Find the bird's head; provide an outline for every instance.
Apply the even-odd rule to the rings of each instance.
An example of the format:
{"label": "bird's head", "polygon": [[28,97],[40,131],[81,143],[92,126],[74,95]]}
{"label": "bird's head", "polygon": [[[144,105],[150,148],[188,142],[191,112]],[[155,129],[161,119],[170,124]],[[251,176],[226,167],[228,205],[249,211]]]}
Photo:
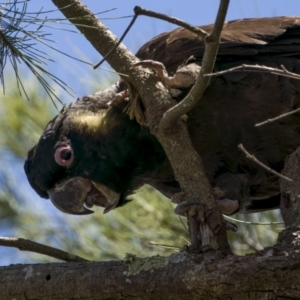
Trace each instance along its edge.
{"label": "bird's head", "polygon": [[96,95],[84,97],[68,107],[63,109],[56,117],[49,122],[38,142],[29,152],[24,167],[29,182],[33,189],[43,198],[49,198],[58,209],[66,213],[75,214],[88,214],[93,212],[87,208],[96,205],[104,207],[106,212],[124,203],[127,195],[137,188],[134,184],[134,178],[148,168],[151,163],[151,159],[147,159],[148,154],[155,156],[155,140],[146,128],[142,128],[137,122],[130,120],[120,107],[111,107],[107,105],[112,95],[106,91]]}

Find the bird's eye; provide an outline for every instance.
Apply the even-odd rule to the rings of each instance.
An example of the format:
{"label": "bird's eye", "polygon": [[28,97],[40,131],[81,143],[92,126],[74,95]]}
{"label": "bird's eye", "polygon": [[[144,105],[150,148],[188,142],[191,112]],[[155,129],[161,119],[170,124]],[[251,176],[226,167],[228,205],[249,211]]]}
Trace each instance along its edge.
{"label": "bird's eye", "polygon": [[54,157],[57,164],[58,164],[61,166],[70,166],[72,163],[74,158],[74,154],[73,149],[69,146],[63,146],[56,149]]}

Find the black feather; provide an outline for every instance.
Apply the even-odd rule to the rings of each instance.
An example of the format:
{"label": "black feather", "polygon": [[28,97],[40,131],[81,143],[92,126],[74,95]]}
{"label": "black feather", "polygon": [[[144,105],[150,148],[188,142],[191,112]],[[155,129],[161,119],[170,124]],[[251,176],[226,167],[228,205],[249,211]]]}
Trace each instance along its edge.
{"label": "black feather", "polygon": [[[279,172],[282,170],[286,156],[292,153],[300,144],[300,121],[298,113],[276,122],[260,127],[254,127],[257,123],[300,107],[300,84],[297,80],[265,73],[235,72],[214,78],[199,103],[188,115],[188,126],[191,138],[195,148],[202,157],[207,175],[213,187],[218,187],[225,192],[224,197],[240,201],[240,211],[245,213],[279,207],[280,192],[278,179],[247,159],[237,146],[241,142],[247,150],[268,166]],[[120,195],[120,199],[116,206],[121,205],[129,194],[142,185],[148,183],[169,197],[180,190],[169,163],[161,146],[147,128],[142,127],[123,113],[122,107],[110,107],[106,104],[113,99],[116,93],[125,89],[125,83],[120,81],[110,89],[78,100],[49,123],[40,140],[33,150],[29,152],[24,168],[30,183],[40,196],[47,197],[47,192],[74,177],[82,177],[91,181],[101,183]],[[300,72],[300,18],[283,17],[274,18],[239,20],[226,23],[223,33],[219,52],[214,70],[222,70],[243,64],[260,64],[278,68],[283,64],[291,72]],[[137,56],[141,59],[151,59],[162,62],[171,75],[192,55],[201,66],[204,48],[203,42],[193,34],[184,29],[176,29],[153,38],[138,51]],[[75,154],[74,162],[67,168],[58,165],[54,159],[55,150],[62,145],[71,145]],[[209,33],[212,25],[201,27]],[[93,123],[87,120],[94,116]]]}

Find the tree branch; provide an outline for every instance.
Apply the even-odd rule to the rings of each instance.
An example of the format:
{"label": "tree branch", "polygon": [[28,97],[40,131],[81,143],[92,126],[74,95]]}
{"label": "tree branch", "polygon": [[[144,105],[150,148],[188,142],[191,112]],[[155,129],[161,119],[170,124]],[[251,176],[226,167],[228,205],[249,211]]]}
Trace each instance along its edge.
{"label": "tree branch", "polygon": [[285,163],[284,169],[282,171],[283,175],[293,179],[293,181],[280,180],[280,185],[281,195],[280,206],[281,214],[285,224],[285,226],[300,225],[300,203],[299,199],[300,191],[300,184],[299,186],[300,178],[300,147],[298,147],[293,153],[286,158]]}
{"label": "tree branch", "polygon": [[254,155],[252,155],[246,150],[242,144],[239,144],[238,147],[246,156],[246,158],[250,159],[252,161],[256,164],[264,169],[269,172],[282,179],[289,181],[293,181],[293,180],[281,174],[270,168],[257,159]]}
{"label": "tree branch", "polygon": [[244,224],[252,225],[256,226],[256,225],[260,226],[271,225],[281,225],[285,223],[283,222],[255,222],[242,220],[230,217],[226,215],[225,214],[224,218],[230,221],[231,221]]}
{"label": "tree branch", "polygon": [[[146,109],[145,114],[147,125],[162,145],[168,157],[181,188],[186,197],[186,201],[191,202],[200,201],[204,210],[193,217],[190,226],[192,228],[199,227],[199,222],[204,226],[200,228],[206,239],[199,241],[199,235],[197,229],[193,235],[191,248],[199,251],[201,248],[201,243],[205,245],[210,245],[212,249],[217,249],[225,252],[229,252],[229,245],[227,239],[225,222],[221,214],[217,209],[211,190],[211,186],[205,174],[200,157],[194,149],[190,139],[186,124],[181,120],[173,124],[171,134],[163,130],[159,130],[158,124],[167,110],[177,103],[170,96],[166,88],[157,82],[157,77],[146,72],[141,67],[135,68],[130,68],[137,62],[137,58],[121,44],[111,53],[107,59],[108,63],[118,72],[128,74],[130,83],[135,87],[141,98]],[[85,36],[88,39],[98,52],[105,56],[118,42],[117,38],[78,0],[51,0],[62,12]],[[214,35],[208,39],[208,46],[203,62],[203,70],[207,73],[212,68],[217,50],[218,40],[214,29]],[[218,30],[220,22],[224,19],[229,0],[222,0],[217,18]],[[202,76],[203,72],[200,77],[207,83],[209,79]],[[200,83],[202,93],[207,84],[201,85]],[[208,222],[208,227],[203,223]],[[192,95],[200,95],[196,93]]]}
{"label": "tree branch", "polygon": [[[282,65],[281,64],[281,69],[273,68],[261,65],[252,65],[242,64],[242,65],[225,70],[213,73],[203,75],[209,77],[219,76],[233,72],[254,72],[267,73],[277,75],[284,77],[286,77],[297,80],[300,80],[300,75],[289,71]],[[300,109],[299,108],[284,114],[282,114],[278,116],[259,123],[255,124],[255,127],[257,127],[271,123],[279,120],[283,118],[291,115],[300,111]]]}
{"label": "tree branch", "polygon": [[300,294],[299,281],[299,274],[300,256],[296,254],[299,250],[300,227],[292,227],[280,233],[278,244],[272,249],[263,250],[251,255],[242,257],[230,256],[224,259],[222,255],[214,253],[207,253],[200,256],[180,252],[167,257],[155,256],[141,259],[131,255],[122,261],[64,264],[66,263],[23,265],[14,265],[7,267],[0,267],[0,300],[23,299],[31,300],[66,299],[92,299],[96,300],[105,299],[138,299],[151,300],[170,299],[174,300],[239,299],[298,299]]}
{"label": "tree branch", "polygon": [[90,261],[77,256],[55,248],[38,243],[31,241],[27,239],[20,238],[4,237],[0,237],[0,246],[12,247],[17,248],[22,251],[29,251],[37,253],[42,254],[61,260],[68,262],[88,262]]}
{"label": "tree branch", "polygon": [[108,57],[121,43],[131,28],[135,22],[138,16],[139,15],[134,15],[130,23],[126,29],[123,34],[120,38],[117,44],[103,57],[101,61],[94,66],[94,69],[98,68]]}
{"label": "tree branch", "polygon": [[210,80],[209,78],[204,75],[211,73],[213,69],[219,46],[220,37],[229,4],[229,0],[221,0],[220,5],[216,19],[215,24],[212,31],[210,35],[205,38],[205,50],[198,79],[188,95],[179,103],[167,111],[164,115],[162,120],[160,124],[161,130],[166,130],[179,118],[183,115],[190,111],[198,102],[201,98]]}
{"label": "tree branch", "polygon": [[138,6],[137,5],[134,9],[135,14],[132,19],[130,23],[120,38],[117,44],[103,57],[101,61],[94,66],[94,69],[98,68],[108,57],[121,43],[135,22],[137,18],[139,15],[143,15],[163,20],[167,21],[167,22],[175,24],[184,28],[196,34],[204,39],[208,34],[205,31],[198,27],[193,26],[183,21],[176,18],[152,11],[144,9]]}
{"label": "tree branch", "polygon": [[282,114],[276,117],[268,119],[262,122],[258,123],[255,124],[255,127],[257,127],[271,123],[277,121],[281,119],[289,116],[294,114],[298,112],[300,112],[300,108],[293,110],[287,113]]}
{"label": "tree branch", "polygon": [[143,15],[147,16],[166,21],[173,24],[177,25],[190,31],[194,33],[200,37],[200,38],[205,39],[208,35],[209,34],[199,27],[193,26],[186,22],[176,18],[168,16],[164,14],[155,12],[153,11],[147,10],[138,6],[137,5],[134,9],[135,14],[138,15]]}
{"label": "tree branch", "polygon": [[[95,15],[79,0],[51,0],[61,11],[69,21],[75,25],[82,34],[83,34],[96,50],[104,56],[108,54],[111,49],[118,43],[117,37],[111,33],[107,27],[99,21]],[[114,52],[110,54],[108,61],[115,70],[121,73],[130,74],[130,68],[134,62],[137,62],[137,58],[121,43]]]}
{"label": "tree branch", "polygon": [[300,75],[289,71],[282,65],[281,66],[282,69],[273,68],[262,65],[252,65],[242,64],[242,65],[225,70],[207,74],[204,76],[209,77],[213,77],[222,75],[233,72],[261,72],[277,75],[284,77],[292,78],[293,79],[300,80]]}

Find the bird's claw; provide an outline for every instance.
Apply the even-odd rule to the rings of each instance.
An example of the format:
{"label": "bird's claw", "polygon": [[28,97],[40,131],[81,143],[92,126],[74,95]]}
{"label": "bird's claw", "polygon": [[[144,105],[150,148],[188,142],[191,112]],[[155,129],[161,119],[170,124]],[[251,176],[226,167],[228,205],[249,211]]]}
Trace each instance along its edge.
{"label": "bird's claw", "polygon": [[[180,192],[173,195],[171,199],[173,203],[178,204],[174,211],[176,214],[184,217],[196,215],[198,212],[198,216],[203,216],[203,205],[198,202],[187,202],[185,196],[184,192]],[[218,210],[223,214],[231,214],[238,210],[239,204],[237,200],[231,200],[226,198],[220,199],[219,198],[224,196],[224,192],[218,188],[214,188],[213,191],[214,199],[215,197]],[[226,220],[226,230],[233,232],[237,232],[238,228],[235,224],[230,222]]]}
{"label": "bird's claw", "polygon": [[[238,200],[232,200],[224,197],[225,194],[223,190],[222,190],[217,187],[213,188],[213,195],[216,201],[216,204],[218,209],[221,213],[226,215],[230,215],[234,213],[238,210],[239,206],[239,204]],[[198,202],[186,202],[186,198],[184,193],[183,192],[179,192],[179,193],[174,194],[171,199],[173,203],[178,204],[177,208],[175,209],[175,213],[182,216],[186,216],[187,212],[187,206],[190,206],[190,204],[197,205],[195,204],[200,205],[200,203]],[[191,211],[192,214],[195,211]]]}
{"label": "bird's claw", "polygon": [[235,224],[227,220],[225,220],[226,224],[226,229],[227,231],[236,232],[238,231],[238,226]]}
{"label": "bird's claw", "polygon": [[179,89],[187,88],[191,86],[195,83],[201,68],[198,64],[194,63],[189,64],[182,67],[177,70],[174,76],[169,76],[165,67],[161,62],[150,60],[145,60],[134,64],[132,67],[140,66],[144,68],[148,68],[153,70],[155,72],[159,79],[165,86],[169,91],[172,97],[176,97],[182,93]]}
{"label": "bird's claw", "polygon": [[197,202],[181,202],[183,203],[179,203],[175,209],[174,212],[178,215],[186,217],[187,215],[192,216],[196,215],[197,213],[202,212],[203,214],[203,206],[201,203]]}
{"label": "bird's claw", "polygon": [[218,209],[222,214],[229,215],[233,214],[238,211],[239,207],[239,204],[238,200],[230,200],[232,199],[222,198],[224,199],[220,199],[216,200],[217,207]]}
{"label": "bird's claw", "polygon": [[157,61],[149,60],[144,60],[134,64],[132,67],[135,67],[140,66],[144,68],[148,68],[154,71],[160,80],[165,86],[169,80],[172,77],[169,77],[165,67],[163,64]]}
{"label": "bird's claw", "polygon": [[110,107],[117,106],[121,104],[125,101],[128,102],[129,98],[128,99],[129,95],[129,90],[127,89],[123,91],[116,94],[114,98],[114,99],[107,103],[108,106]]}
{"label": "bird's claw", "polygon": [[213,195],[216,201],[217,200],[223,198],[225,196],[225,192],[219,188],[218,187],[214,187],[212,190]]}
{"label": "bird's claw", "polygon": [[178,192],[180,193],[176,193],[172,195],[171,200],[174,204],[178,204],[182,203],[186,201],[185,198],[185,194],[182,192]]}
{"label": "bird's claw", "polygon": [[226,198],[225,197],[225,192],[219,188],[218,187],[214,187],[212,191],[213,191],[213,195],[216,201],[216,204],[218,209],[221,213],[226,215],[230,215],[234,213],[238,210],[239,206],[239,204],[238,200],[233,200]]}
{"label": "bird's claw", "polygon": [[171,197],[172,202],[176,204],[178,204],[174,211],[177,215],[183,216],[185,217],[188,215],[192,216],[196,214],[196,212],[200,210],[200,207],[204,206],[201,203],[197,202],[187,202],[186,199],[184,192],[180,192],[175,194]]}

